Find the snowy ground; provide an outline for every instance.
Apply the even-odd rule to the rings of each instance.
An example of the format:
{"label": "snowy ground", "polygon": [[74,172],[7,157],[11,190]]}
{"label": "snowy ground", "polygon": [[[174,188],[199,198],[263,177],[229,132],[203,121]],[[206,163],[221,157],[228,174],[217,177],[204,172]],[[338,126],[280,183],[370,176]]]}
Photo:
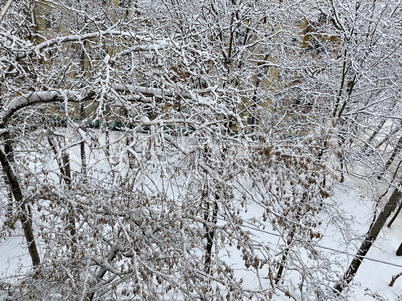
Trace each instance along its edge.
{"label": "snowy ground", "polygon": [[[324,235],[318,247],[339,263],[339,278],[343,274],[353,257],[372,220],[372,214],[377,196],[373,195],[369,187],[362,182],[348,177],[344,184],[335,185],[331,197],[332,209],[341,214],[344,220],[344,224],[336,226],[332,225],[324,225],[322,230]],[[402,257],[398,257],[395,253],[402,240],[402,214],[395,221],[392,228],[385,227],[361,266],[352,284],[346,291],[349,301],[376,300],[402,300],[402,276],[397,280],[393,287],[388,286],[393,276],[402,272]],[[22,248],[25,244],[21,229],[17,226],[14,236],[0,242],[0,279],[3,279],[19,270],[23,271],[30,263],[29,257],[26,250]],[[231,258],[237,277],[243,277],[245,288],[254,288],[258,286],[253,275],[242,267],[240,256],[240,252],[234,249],[231,253]],[[278,237],[267,232],[258,234],[264,243],[275,245]],[[249,205],[247,216],[259,215],[260,208],[252,205]],[[273,300],[289,300],[289,298],[279,294]],[[338,230],[346,227],[353,233],[353,237],[347,235],[347,231]],[[0,293],[0,300],[4,300],[5,296]],[[77,155],[76,161],[80,160]],[[237,259],[240,264],[236,264]],[[264,282],[259,285],[264,286]]]}
{"label": "snowy ground", "polygon": [[[385,227],[363,262],[353,282],[346,291],[349,301],[380,300],[385,301],[402,300],[402,277],[397,279],[393,287],[388,286],[392,277],[402,272],[402,257],[396,256],[396,251],[401,242],[402,224],[402,215],[396,219],[391,228]],[[323,250],[336,261],[342,264],[339,270],[339,277],[341,277],[353,258],[372,220],[372,214],[375,204],[372,197],[364,197],[367,193],[360,183],[348,178],[345,184],[338,184],[334,189],[331,198],[337,211],[342,214],[346,221],[344,226],[352,228],[353,237],[345,236],[347,231],[341,232],[333,226],[326,227],[323,238],[320,242],[319,248]],[[239,276],[243,277],[245,287],[254,288],[258,286],[253,275],[241,269],[241,264],[237,272]],[[274,244],[277,239],[274,235],[261,234],[262,241]],[[248,214],[258,214],[259,208],[250,206]],[[273,300],[289,300],[288,297],[278,294]],[[240,256],[234,251],[231,256],[240,260]]]}
{"label": "snowy ground", "polygon": [[[392,288],[388,286],[393,276],[402,272],[402,257],[396,256],[395,252],[401,242],[402,224],[402,216],[399,216],[390,229],[385,227],[380,236],[368,254],[368,259],[364,260],[356,276],[353,284],[348,290],[349,296],[348,300],[352,301],[373,300],[401,300],[402,292],[402,277],[397,280]],[[356,230],[355,234],[359,234],[363,235],[367,229],[372,217],[370,215],[372,203],[362,197],[361,190],[355,186],[353,191],[349,185],[339,185],[332,198],[338,200],[340,207],[353,221],[352,227]],[[17,235],[0,244],[0,278],[3,278],[20,269],[29,266],[30,262],[28,255],[22,247],[24,244],[24,237],[21,235]],[[332,228],[328,228],[322,241],[322,247],[327,247],[338,251],[326,250],[338,260],[342,260],[345,269],[352,259],[360,241],[355,241],[349,244],[345,244],[345,239],[340,232],[335,232]],[[243,278],[245,287],[253,287],[257,286],[250,274],[240,268],[237,271],[238,276]],[[275,237],[263,237],[269,241],[275,240]],[[279,300],[289,300],[288,298],[277,296]],[[232,254],[233,258],[239,258],[235,251]],[[16,233],[22,233],[20,229],[16,229]],[[0,296],[1,301],[5,295]],[[253,210],[248,210],[252,214]]]}
{"label": "snowy ground", "polygon": [[[393,276],[402,272],[402,257],[396,256],[396,251],[402,241],[401,239],[402,227],[402,216],[399,216],[390,228],[385,227],[364,260],[357,273],[353,284],[347,292],[351,294],[348,300],[360,301],[361,300],[402,300],[397,298],[402,295],[402,279],[398,279],[392,288],[388,286]],[[359,237],[364,235],[368,229],[373,217],[372,214],[375,204],[373,200],[376,199],[370,195],[368,187],[350,179],[343,185],[338,185],[334,192],[333,199],[336,199],[340,206],[351,219],[353,232]],[[344,269],[348,266],[361,243],[361,240],[356,240],[349,244],[345,243],[345,239],[339,235],[334,234],[333,239],[333,246],[326,242],[331,235],[328,230],[322,244],[349,254],[342,254],[336,255],[345,261]]]}

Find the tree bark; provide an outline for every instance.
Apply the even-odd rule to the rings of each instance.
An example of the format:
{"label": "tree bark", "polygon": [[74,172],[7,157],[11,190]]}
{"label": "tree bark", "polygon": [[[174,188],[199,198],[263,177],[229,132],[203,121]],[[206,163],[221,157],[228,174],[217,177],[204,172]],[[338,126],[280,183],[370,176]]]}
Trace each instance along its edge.
{"label": "tree bark", "polygon": [[372,134],[367,141],[363,149],[363,152],[366,152],[367,148],[371,145],[371,143],[381,130],[386,122],[387,120],[385,117],[381,122],[376,128],[373,132]]}
{"label": "tree bark", "polygon": [[402,243],[401,243],[396,253],[397,256],[402,256]]}
{"label": "tree bark", "polygon": [[212,210],[212,216],[208,216],[210,215],[210,205],[208,201],[206,202],[206,206],[207,206],[204,213],[205,229],[206,232],[205,235],[207,242],[205,250],[205,260],[204,265],[205,273],[209,274],[211,269],[211,265],[212,251],[215,234],[216,228],[215,230],[214,224],[215,226],[217,222],[218,206],[219,195],[216,195],[216,199],[214,202],[214,206]]}
{"label": "tree bark", "polygon": [[[80,144],[80,148],[81,166],[81,173],[85,175],[86,173],[87,166],[86,161],[85,142],[83,140]],[[84,102],[81,102],[79,106],[80,114],[80,118],[82,123],[84,121],[86,117],[85,112]]]}
{"label": "tree bark", "polygon": [[21,222],[24,235],[28,245],[28,250],[34,267],[40,264],[40,259],[35,240],[32,228],[32,219],[31,214],[27,208],[27,204],[25,203],[18,179],[5,153],[0,148],[0,161],[4,171],[7,177],[10,188],[15,201],[19,212],[18,215]]}
{"label": "tree bark", "polygon": [[[63,151],[62,156],[63,168],[65,172],[64,176],[64,180],[69,189],[71,188],[71,175],[70,160],[69,156],[67,152]],[[73,238],[73,242],[76,243],[75,237],[74,237],[76,233],[75,224],[75,220],[73,208],[70,208],[71,211],[68,216],[69,221],[70,225],[70,234]]]}
{"label": "tree bark", "polygon": [[[9,187],[7,195],[8,197],[8,201],[6,217],[7,217],[8,226],[14,229],[14,223],[15,225],[16,218],[14,210],[14,205],[13,196],[10,183],[9,183],[7,175],[4,175],[5,184]],[[5,140],[4,148],[4,152],[6,156],[7,159],[8,157],[9,164],[14,164],[14,157],[12,145],[12,141],[9,133],[4,134],[4,142]]]}
{"label": "tree bark", "polygon": [[334,288],[337,295],[339,295],[348,284],[352,281],[360,266],[363,260],[385,224],[387,219],[391,214],[398,204],[402,196],[402,192],[396,187],[389,200],[367,233],[363,242],[345,274],[344,275],[341,281],[336,284]]}
{"label": "tree bark", "polygon": [[400,273],[392,277],[392,279],[390,283],[389,284],[390,287],[392,287],[397,279],[402,275],[402,273]]}
{"label": "tree bark", "polygon": [[402,204],[401,202],[397,210],[394,215],[390,221],[387,225],[388,228],[390,228],[397,217],[402,209]]}
{"label": "tree bark", "polygon": [[401,136],[398,141],[391,156],[388,161],[387,161],[385,166],[385,170],[389,170],[388,169],[395,159],[397,155],[398,155],[402,148],[402,136]]}
{"label": "tree bark", "polygon": [[275,279],[275,284],[278,284],[282,277],[282,276],[290,249],[290,247],[289,247],[293,240],[295,232],[292,230],[287,239],[287,245],[286,249],[285,249],[281,260],[280,265],[278,269],[277,275]]}
{"label": "tree bark", "polygon": [[[57,160],[58,155],[58,151],[56,145],[52,140],[49,136],[48,141],[55,155],[57,163],[58,163],[61,176],[69,189],[71,188],[71,183],[72,179],[71,175],[70,160],[68,153],[66,151],[62,151],[61,158],[61,162],[58,158]],[[76,233],[75,226],[75,220],[73,210],[71,207],[71,211],[68,218],[70,225],[70,233],[72,237],[73,235],[73,242],[75,243],[76,241],[74,237]]]}

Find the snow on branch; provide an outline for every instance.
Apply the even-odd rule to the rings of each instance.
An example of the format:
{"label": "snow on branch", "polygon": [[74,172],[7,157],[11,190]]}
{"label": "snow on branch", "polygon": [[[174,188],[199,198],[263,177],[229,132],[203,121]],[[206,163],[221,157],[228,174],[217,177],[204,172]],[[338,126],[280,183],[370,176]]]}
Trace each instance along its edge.
{"label": "snow on branch", "polygon": [[128,38],[142,42],[145,44],[130,49],[130,51],[138,52],[139,51],[146,51],[163,49],[168,47],[169,43],[164,40],[155,40],[146,37],[134,35],[132,33],[115,30],[106,30],[104,31],[94,32],[81,35],[76,34],[67,36],[50,39],[35,46],[33,50],[29,51],[24,54],[22,54],[17,58],[22,58],[33,53],[49,47],[55,45],[68,42],[78,42],[92,39],[97,37],[106,36],[116,36]]}
{"label": "snow on branch", "polygon": [[[155,97],[159,98],[168,97],[172,97],[176,95],[173,91],[161,89],[160,88],[144,87],[130,85],[118,84],[113,84],[112,87],[115,90],[121,92],[140,93],[145,96],[148,97]],[[187,98],[191,98],[189,94],[184,94],[186,95],[181,95],[182,97]]]}
{"label": "snow on branch", "polygon": [[[80,99],[80,95],[78,92],[68,91],[55,91],[45,91],[35,92],[30,94],[17,97],[14,99],[6,106],[0,112],[0,127],[4,127],[10,118],[19,110],[32,105],[43,103],[47,103],[68,101],[72,101],[76,102]],[[4,134],[4,131],[0,131],[0,135]]]}
{"label": "snow on branch", "polygon": [[226,93],[222,90],[219,90],[215,87],[211,87],[206,89],[192,90],[192,94],[188,91],[179,92],[165,89],[149,87],[145,87],[129,85],[119,84],[113,84],[111,88],[117,91],[122,92],[139,93],[147,97],[155,97],[159,98],[168,97],[175,97],[179,96],[185,99],[190,99],[199,101],[204,98],[200,96],[201,94],[214,93]]}
{"label": "snow on branch", "polygon": [[155,40],[147,37],[135,35],[129,32],[120,31],[116,30],[105,30],[103,31],[94,32],[81,35],[77,34],[69,35],[61,37],[57,37],[52,39],[47,40],[35,46],[32,42],[23,40],[14,35],[9,32],[0,32],[0,35],[11,41],[10,47],[14,46],[18,46],[18,54],[17,59],[21,59],[26,57],[35,53],[39,53],[40,51],[49,47],[63,43],[72,42],[79,42],[92,39],[97,37],[108,36],[117,36],[127,38],[138,41],[145,44],[130,48],[130,52],[148,51],[164,49],[169,47],[169,43],[165,40],[161,39],[159,40]]}

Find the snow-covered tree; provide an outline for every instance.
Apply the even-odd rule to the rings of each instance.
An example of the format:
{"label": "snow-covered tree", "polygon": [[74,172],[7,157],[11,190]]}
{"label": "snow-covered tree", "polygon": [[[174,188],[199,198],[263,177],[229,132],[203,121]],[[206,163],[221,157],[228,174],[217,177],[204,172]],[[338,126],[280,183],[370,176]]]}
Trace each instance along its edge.
{"label": "snow-covered tree", "polygon": [[[328,179],[344,172],[352,158],[360,158],[367,165],[374,160],[384,160],[381,145],[394,142],[392,137],[382,137],[384,131],[397,132],[398,111],[397,42],[397,32],[390,29],[397,17],[397,7],[389,3],[381,12],[368,4],[344,5],[319,1],[185,1],[100,1],[45,0],[41,1],[14,1],[0,22],[0,134],[2,138],[0,156],[6,187],[2,192],[2,239],[7,239],[22,227],[32,264],[0,281],[14,299],[69,300],[176,299],[195,300],[241,300],[247,297],[267,299],[282,294],[298,299],[327,299],[334,295],[331,286],[336,276],[314,243],[321,238],[320,227],[327,211]],[[257,284],[250,288],[237,273],[234,260]],[[268,243],[256,233],[270,233],[279,238],[276,244]],[[391,177],[382,169],[373,168],[372,176]],[[374,22],[386,12],[390,16],[386,22]],[[259,208],[256,215],[248,216],[248,208]]]}

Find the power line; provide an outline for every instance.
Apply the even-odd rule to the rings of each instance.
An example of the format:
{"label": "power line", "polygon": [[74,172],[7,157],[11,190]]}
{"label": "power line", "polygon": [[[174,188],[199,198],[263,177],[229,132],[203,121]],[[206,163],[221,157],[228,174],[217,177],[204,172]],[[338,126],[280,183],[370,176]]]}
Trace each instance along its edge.
{"label": "power line", "polygon": [[[376,259],[365,256],[360,256],[360,258],[365,259],[367,260],[376,262],[385,264],[402,268],[402,265],[392,263]],[[335,252],[340,253],[347,255],[354,256],[355,258],[355,254],[352,254],[348,252],[335,249],[328,247],[316,245],[313,245],[316,247],[328,250]]]}
{"label": "power line", "polygon": [[[313,244],[312,245],[312,246],[323,249],[338,253],[347,255],[355,257],[357,255],[348,252],[324,246]],[[369,257],[365,256],[360,256],[361,260],[366,259],[366,260],[380,263],[388,265],[402,268],[402,266],[401,264],[397,264],[384,261]],[[264,230],[248,226],[242,225],[246,227],[272,236],[281,237],[281,235]]]}

